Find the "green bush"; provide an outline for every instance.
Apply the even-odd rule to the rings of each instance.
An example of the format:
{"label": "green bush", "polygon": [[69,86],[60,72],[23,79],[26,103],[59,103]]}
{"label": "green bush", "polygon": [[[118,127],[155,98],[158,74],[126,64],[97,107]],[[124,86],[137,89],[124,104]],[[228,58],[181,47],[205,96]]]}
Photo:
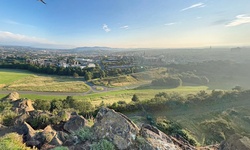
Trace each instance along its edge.
{"label": "green bush", "polygon": [[51,150],[70,150],[66,147],[62,146],[54,148]]}
{"label": "green bush", "polygon": [[176,137],[180,136],[189,142],[189,144],[194,145],[192,146],[197,146],[198,143],[197,142],[187,131],[181,128],[178,124],[171,121],[169,121],[165,119],[161,120],[158,120],[156,124],[156,127],[160,129],[160,130],[168,135],[170,135]]}
{"label": "green bush", "polygon": [[3,125],[8,126],[14,125],[13,124],[14,122],[13,121],[16,116],[17,118],[17,114],[14,112],[10,110],[9,110],[2,112],[2,113],[1,117]]}
{"label": "green bush", "polygon": [[47,100],[42,100],[38,99],[34,101],[34,105],[33,105],[36,110],[50,110],[51,106],[51,102]]}
{"label": "green bush", "polygon": [[35,118],[30,118],[27,120],[27,124],[28,123],[35,129],[43,128],[50,124],[51,124],[51,117],[47,114],[40,114],[36,116],[33,117]]}
{"label": "green bush", "polygon": [[1,150],[32,150],[31,148],[27,147],[25,146],[27,145],[23,144],[22,140],[23,140],[21,135],[19,135],[16,133],[9,133],[11,134],[6,134],[6,135],[0,138],[0,146]]}
{"label": "green bush", "polygon": [[98,142],[94,142],[91,146],[91,150],[115,150],[115,146],[113,145],[114,144],[104,139],[103,139]]}
{"label": "green bush", "polygon": [[85,126],[85,127],[82,128],[74,132],[73,135],[75,135],[82,141],[86,141],[92,139],[93,135],[91,128]]}

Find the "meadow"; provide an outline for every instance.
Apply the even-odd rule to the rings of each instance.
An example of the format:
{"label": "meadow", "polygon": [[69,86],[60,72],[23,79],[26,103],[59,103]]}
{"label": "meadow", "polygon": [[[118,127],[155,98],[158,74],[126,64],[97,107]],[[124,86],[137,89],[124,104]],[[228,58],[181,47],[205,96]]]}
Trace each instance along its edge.
{"label": "meadow", "polygon": [[40,75],[31,73],[26,71],[16,70],[5,69],[1,69],[0,72],[0,77],[1,75],[0,82],[0,88],[1,90],[10,91],[30,91],[51,92],[86,92],[91,88],[84,83],[82,78],[78,78],[68,77],[58,76]]}

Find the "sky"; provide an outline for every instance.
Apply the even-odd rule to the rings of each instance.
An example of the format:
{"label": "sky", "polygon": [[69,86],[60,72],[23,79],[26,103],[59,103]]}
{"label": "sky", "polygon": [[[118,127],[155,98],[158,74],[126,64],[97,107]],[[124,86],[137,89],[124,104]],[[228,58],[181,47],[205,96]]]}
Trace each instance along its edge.
{"label": "sky", "polygon": [[88,46],[101,46],[119,48],[188,48],[218,46],[237,46],[241,47],[250,45],[250,0],[43,0],[47,3],[46,5],[37,0],[0,0],[0,45],[15,45],[52,48],[68,48]]}

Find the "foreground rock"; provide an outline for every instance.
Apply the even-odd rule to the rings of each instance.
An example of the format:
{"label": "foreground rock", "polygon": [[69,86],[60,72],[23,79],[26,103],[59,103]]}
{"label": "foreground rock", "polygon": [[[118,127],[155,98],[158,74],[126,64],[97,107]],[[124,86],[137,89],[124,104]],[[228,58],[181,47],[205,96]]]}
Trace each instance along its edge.
{"label": "foreground rock", "polygon": [[110,141],[119,149],[123,150],[124,149],[128,149],[134,142],[139,131],[138,127],[125,116],[110,109],[106,108],[101,108],[96,117],[96,121],[93,128],[96,137],[99,139],[107,138]]}
{"label": "foreground rock", "polygon": [[71,115],[70,119],[65,123],[63,127],[64,129],[65,130],[71,133],[72,133],[77,130],[84,127],[84,125],[85,127],[88,121],[83,117],[78,115]]}
{"label": "foreground rock", "polygon": [[33,111],[35,110],[33,106],[33,102],[31,100],[27,99],[20,99],[12,102],[13,107],[12,109],[16,111],[18,113],[23,113]]}
{"label": "foreground rock", "polygon": [[157,128],[147,124],[143,124],[141,130],[140,129],[140,134],[145,140],[145,141],[140,147],[145,150],[156,150],[160,149],[163,150],[175,150],[180,149],[179,147],[174,144],[170,137],[165,134],[159,130]]}
{"label": "foreground rock", "polygon": [[233,135],[227,140],[221,143],[219,150],[250,150],[250,140],[249,138],[244,136],[245,137],[236,134],[234,135]]}

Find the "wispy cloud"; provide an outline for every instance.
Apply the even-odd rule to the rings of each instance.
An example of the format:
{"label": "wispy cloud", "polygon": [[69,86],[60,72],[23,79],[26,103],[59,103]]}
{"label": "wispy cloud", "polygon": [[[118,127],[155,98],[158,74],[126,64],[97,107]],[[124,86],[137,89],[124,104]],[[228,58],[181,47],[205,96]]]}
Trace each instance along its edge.
{"label": "wispy cloud", "polygon": [[109,25],[103,24],[103,30],[106,32],[110,32],[112,30],[107,26]]}
{"label": "wispy cloud", "polygon": [[203,3],[196,3],[198,4],[194,4],[181,10],[182,11],[184,11],[195,8],[201,8],[207,6]]}
{"label": "wispy cloud", "polygon": [[172,23],[167,23],[163,25],[169,26],[177,24],[177,22],[170,22]]}
{"label": "wispy cloud", "polygon": [[130,27],[127,25],[119,27],[122,29],[128,29]]}
{"label": "wispy cloud", "polygon": [[54,42],[52,42],[46,39],[34,37],[27,36],[25,35],[17,34],[6,31],[0,31],[0,39],[1,41],[10,42],[20,42],[33,43],[48,44],[57,44]]}
{"label": "wispy cloud", "polygon": [[37,47],[52,48],[71,48],[74,46],[70,45],[67,45],[63,44],[48,40],[49,39],[35,37],[19,34],[11,33],[13,32],[4,31],[0,31],[0,44],[5,45],[12,45],[29,46]]}
{"label": "wispy cloud", "polygon": [[8,20],[2,20],[1,22],[12,25],[26,26],[29,27],[34,27],[34,26],[27,24],[22,23],[15,21],[7,19]]}
{"label": "wispy cloud", "polygon": [[236,19],[227,24],[226,23],[226,27],[230,27],[237,26],[244,24],[250,23],[250,15],[245,14],[241,14],[241,15],[236,16]]}

